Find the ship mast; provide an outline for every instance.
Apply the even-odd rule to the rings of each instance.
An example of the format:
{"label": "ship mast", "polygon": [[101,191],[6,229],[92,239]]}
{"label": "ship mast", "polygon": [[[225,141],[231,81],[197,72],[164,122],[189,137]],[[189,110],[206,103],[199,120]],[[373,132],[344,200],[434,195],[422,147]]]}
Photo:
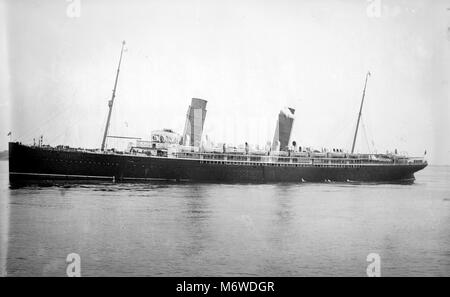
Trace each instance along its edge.
{"label": "ship mast", "polygon": [[109,110],[106,124],[104,133],[101,147],[101,151],[104,151],[106,143],[106,140],[110,123],[110,120],[112,112],[113,105],[115,97],[116,89],[117,86],[120,69],[121,62],[125,44],[125,41],[123,41],[120,56],[118,67],[115,80],[113,92],[112,90],[112,96],[110,101],[108,101]]}
{"label": "ship mast", "polygon": [[351,152],[353,155],[354,151],[355,145],[358,131],[360,120],[362,113],[362,111],[364,100],[366,88],[368,77],[371,75],[369,70],[368,73],[366,75],[365,83],[363,91],[361,103],[358,117],[353,142]]}

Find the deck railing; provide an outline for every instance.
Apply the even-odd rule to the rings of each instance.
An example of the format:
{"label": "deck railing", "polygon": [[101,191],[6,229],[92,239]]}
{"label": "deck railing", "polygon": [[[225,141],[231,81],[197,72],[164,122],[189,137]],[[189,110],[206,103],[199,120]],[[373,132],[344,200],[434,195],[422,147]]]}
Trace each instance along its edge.
{"label": "deck railing", "polygon": [[256,165],[277,164],[288,166],[292,166],[305,165],[321,167],[342,167],[368,165],[400,165],[427,164],[423,158],[411,158],[393,155],[391,156],[372,154],[356,155],[357,154],[340,157],[332,157],[328,155],[321,157],[308,156],[304,157],[292,156],[283,156],[269,155],[265,156],[248,154],[218,153],[184,152],[176,152],[171,157],[187,159],[195,159],[199,160],[203,163],[222,164]]}
{"label": "deck railing", "polygon": [[202,152],[198,150],[188,151],[170,151],[162,156],[161,155],[138,152],[120,152],[112,150],[108,151],[89,150],[77,148],[44,146],[40,149],[63,151],[73,151],[98,154],[115,154],[147,157],[151,156],[198,160],[202,163],[215,164],[247,165],[256,166],[289,166],[300,167],[304,166],[327,167],[355,167],[375,165],[414,165],[427,164],[423,157],[409,157],[396,155],[380,154],[367,154],[325,153],[305,152],[295,155],[283,155],[276,153],[265,155],[260,154],[232,153]]}

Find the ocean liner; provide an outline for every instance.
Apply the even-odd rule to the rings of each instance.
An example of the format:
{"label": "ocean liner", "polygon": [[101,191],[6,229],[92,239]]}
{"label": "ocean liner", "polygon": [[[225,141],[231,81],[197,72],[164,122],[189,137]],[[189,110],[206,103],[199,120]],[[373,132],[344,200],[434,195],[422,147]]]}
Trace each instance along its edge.
{"label": "ocean liner", "polygon": [[317,150],[299,145],[290,139],[294,120],[295,109],[291,108],[282,109],[278,116],[273,141],[261,149],[252,147],[248,143],[235,147],[223,143],[213,146],[204,144],[202,137],[206,115],[207,100],[193,98],[187,112],[185,127],[183,133],[179,134],[168,128],[151,132],[149,140],[135,139],[135,143],[123,151],[107,148],[108,133],[116,92],[124,46],[123,41],[111,100],[108,102],[109,112],[100,149],[87,149],[44,145],[41,140],[31,145],[14,142],[9,142],[9,177],[11,186],[40,182],[72,181],[81,182],[101,181],[110,182],[143,182],[161,180],[204,182],[263,183],[290,182],[296,183],[307,182],[405,182],[409,183],[414,181],[414,173],[426,167],[428,163],[422,158],[412,158],[397,153],[375,154],[360,154],[354,152],[369,73],[366,76],[352,147],[350,153],[340,149],[325,149]]}

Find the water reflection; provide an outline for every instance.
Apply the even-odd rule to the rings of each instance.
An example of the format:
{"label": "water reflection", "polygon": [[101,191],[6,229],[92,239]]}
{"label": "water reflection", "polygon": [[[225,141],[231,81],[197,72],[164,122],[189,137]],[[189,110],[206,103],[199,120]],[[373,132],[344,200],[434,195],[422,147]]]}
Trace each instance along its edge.
{"label": "water reflection", "polygon": [[211,238],[211,232],[209,223],[212,213],[210,205],[210,201],[212,198],[203,185],[195,185],[191,186],[185,187],[185,196],[183,200],[183,212],[185,224],[183,224],[184,231],[188,236],[188,242],[181,247],[183,255],[187,257],[199,256],[204,250]]}
{"label": "water reflection", "polygon": [[382,275],[448,275],[450,268],[448,260],[450,240],[450,188],[447,180],[449,169],[430,172],[431,167],[424,170],[424,178],[414,186],[382,185],[305,184],[249,185],[182,184],[178,183],[68,185],[59,187],[31,187],[16,189],[7,189],[7,174],[1,175],[1,263],[10,275],[64,276],[67,253],[78,252],[82,259],[82,275],[89,276],[261,276],[344,275],[365,276],[366,256],[373,251],[382,256]]}
{"label": "water reflection", "polygon": [[[301,199],[301,186],[297,185],[277,185],[274,187],[274,191],[271,195],[275,201],[276,207],[274,207],[275,212],[277,215],[278,220],[276,224],[283,228],[289,227],[289,223],[291,223],[293,218],[296,214],[293,206],[292,199]],[[292,192],[296,190],[296,194]]]}
{"label": "water reflection", "polygon": [[10,197],[9,193],[8,184],[7,165],[8,163],[4,161],[0,161],[0,277],[7,276],[7,262],[8,252],[9,238],[9,234],[10,204]]}

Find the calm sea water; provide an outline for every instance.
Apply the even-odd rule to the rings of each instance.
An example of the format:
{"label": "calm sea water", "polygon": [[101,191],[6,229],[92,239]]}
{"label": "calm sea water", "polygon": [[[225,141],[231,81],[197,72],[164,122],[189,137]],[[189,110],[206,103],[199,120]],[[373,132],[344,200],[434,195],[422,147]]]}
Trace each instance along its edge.
{"label": "calm sea water", "polygon": [[412,185],[293,184],[259,185],[169,184],[137,184],[75,185],[68,187],[38,187],[8,189],[8,161],[0,161],[1,269],[4,276],[66,276],[66,258],[69,253],[78,253],[81,258],[81,275],[89,276],[365,276],[368,263],[365,259],[369,253],[378,253],[381,258],[381,276],[450,276],[450,167],[428,167],[416,175],[416,183]]}

